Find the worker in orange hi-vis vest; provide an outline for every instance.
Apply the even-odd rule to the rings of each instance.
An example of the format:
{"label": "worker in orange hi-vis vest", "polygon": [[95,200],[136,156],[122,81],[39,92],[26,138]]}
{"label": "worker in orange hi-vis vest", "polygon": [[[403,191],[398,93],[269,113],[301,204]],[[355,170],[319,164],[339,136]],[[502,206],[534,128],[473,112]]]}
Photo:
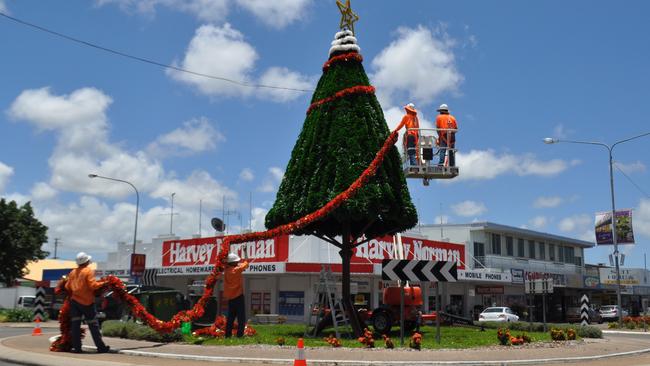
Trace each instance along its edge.
{"label": "worker in orange hi-vis vest", "polygon": [[417,160],[419,154],[417,154],[417,146],[419,138],[419,121],[417,115],[417,111],[413,103],[409,103],[404,108],[406,112],[402,120],[405,125],[406,131],[404,138],[404,147],[408,157],[409,165],[414,166],[418,165]]}
{"label": "worker in orange hi-vis vest", "polygon": [[71,293],[70,308],[70,313],[72,344],[72,352],[77,353],[82,353],[81,342],[81,328],[82,318],[85,318],[87,324],[97,349],[97,353],[105,353],[109,351],[110,347],[105,345],[100,332],[95,305],[95,291],[105,284],[95,280],[95,272],[89,266],[92,257],[84,252],[79,252],[76,258],[77,267],[70,272],[65,283],[65,288]]}
{"label": "worker in orange hi-vis vest", "polygon": [[226,257],[227,265],[224,274],[224,297],[228,302],[228,312],[225,337],[227,338],[231,336],[235,318],[237,318],[238,327],[237,332],[237,337],[242,337],[244,333],[246,319],[245,312],[245,300],[243,292],[243,278],[242,274],[249,264],[246,260],[242,262],[240,257],[236,253],[231,253]]}
{"label": "worker in orange hi-vis vest", "polygon": [[442,104],[438,109],[439,114],[436,119],[436,127],[438,130],[438,145],[440,148],[440,154],[439,165],[444,165],[446,152],[449,158],[449,166],[455,166],[455,131],[447,131],[451,129],[455,130],[458,129],[456,119],[449,113],[449,109],[446,104]]}

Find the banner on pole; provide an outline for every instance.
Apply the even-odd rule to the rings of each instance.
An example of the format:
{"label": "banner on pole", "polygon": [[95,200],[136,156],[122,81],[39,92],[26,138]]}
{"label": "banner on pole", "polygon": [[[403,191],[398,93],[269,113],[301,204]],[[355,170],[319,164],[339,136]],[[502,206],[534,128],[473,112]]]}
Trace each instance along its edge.
{"label": "banner on pole", "polygon": [[[632,222],[632,210],[630,209],[616,211],[616,221],[617,243],[620,244],[634,244],[634,238]],[[613,244],[612,229],[612,218],[611,212],[598,212],[595,216],[595,225],[596,243],[599,245]]]}

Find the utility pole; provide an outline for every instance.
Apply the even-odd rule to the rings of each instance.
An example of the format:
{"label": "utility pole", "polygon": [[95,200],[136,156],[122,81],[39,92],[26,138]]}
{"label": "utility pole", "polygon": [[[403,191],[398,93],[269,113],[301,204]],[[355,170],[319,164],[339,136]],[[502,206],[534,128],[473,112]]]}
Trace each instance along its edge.
{"label": "utility pole", "polygon": [[58,246],[60,238],[55,238],[54,247],[54,255],[53,259],[58,259],[57,254]]}

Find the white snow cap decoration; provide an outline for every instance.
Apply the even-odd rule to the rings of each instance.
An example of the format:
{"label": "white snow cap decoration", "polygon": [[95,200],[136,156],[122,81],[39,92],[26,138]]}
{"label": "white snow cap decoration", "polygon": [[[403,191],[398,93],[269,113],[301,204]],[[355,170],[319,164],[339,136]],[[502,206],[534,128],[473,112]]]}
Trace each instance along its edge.
{"label": "white snow cap decoration", "polygon": [[329,56],[336,52],[348,52],[353,51],[360,52],[360,48],[357,44],[357,40],[355,36],[354,38],[353,32],[347,29],[343,29],[345,30],[340,31],[335,34],[335,40],[331,44],[332,46],[329,51]]}

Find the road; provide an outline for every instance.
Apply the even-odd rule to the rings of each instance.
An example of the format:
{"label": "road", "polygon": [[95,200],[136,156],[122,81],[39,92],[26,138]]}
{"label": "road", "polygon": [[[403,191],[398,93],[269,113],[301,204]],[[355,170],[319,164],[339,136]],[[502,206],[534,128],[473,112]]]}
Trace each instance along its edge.
{"label": "road", "polygon": [[[0,338],[15,336],[19,335],[30,334],[32,330],[28,328],[14,328],[0,327]],[[0,361],[0,366],[18,366],[19,364],[4,362],[5,361]]]}

